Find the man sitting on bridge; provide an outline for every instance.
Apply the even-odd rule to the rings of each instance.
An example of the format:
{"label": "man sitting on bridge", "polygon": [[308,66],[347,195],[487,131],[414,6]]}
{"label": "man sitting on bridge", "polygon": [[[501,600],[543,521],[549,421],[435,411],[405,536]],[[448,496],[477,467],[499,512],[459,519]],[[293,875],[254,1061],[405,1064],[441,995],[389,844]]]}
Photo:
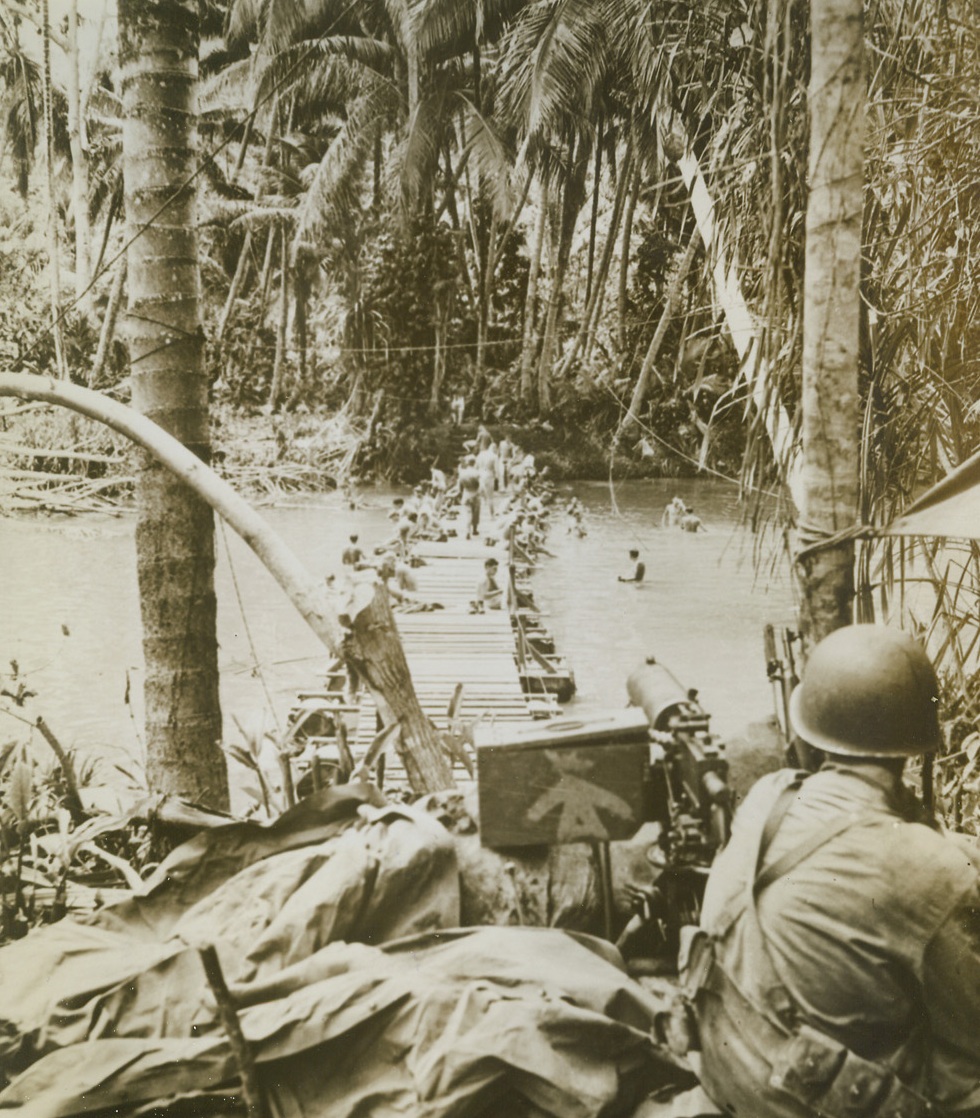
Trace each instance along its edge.
{"label": "man sitting on bridge", "polygon": [[489,609],[498,610],[503,608],[505,600],[504,589],[497,580],[499,565],[498,560],[492,557],[485,561],[485,574],[478,584],[477,589],[477,600],[480,610]]}

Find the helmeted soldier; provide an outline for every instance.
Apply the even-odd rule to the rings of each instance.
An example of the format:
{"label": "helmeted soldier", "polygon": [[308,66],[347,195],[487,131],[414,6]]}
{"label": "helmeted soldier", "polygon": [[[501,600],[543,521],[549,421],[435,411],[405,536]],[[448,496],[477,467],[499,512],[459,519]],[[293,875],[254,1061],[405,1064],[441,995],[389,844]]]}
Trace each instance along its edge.
{"label": "helmeted soldier", "polygon": [[711,869],[699,928],[681,964],[700,1034],[702,1083],[718,1106],[744,1118],[922,1118],[930,1114],[980,1115],[980,848],[962,837],[940,834],[900,777],[909,755],[934,753],[940,746],[936,675],[922,647],[905,634],[877,625],[855,625],[836,631],[816,646],[789,707],[795,733],[827,758],[816,773],[784,771],[766,776],[753,787],[736,817],[731,840]]}

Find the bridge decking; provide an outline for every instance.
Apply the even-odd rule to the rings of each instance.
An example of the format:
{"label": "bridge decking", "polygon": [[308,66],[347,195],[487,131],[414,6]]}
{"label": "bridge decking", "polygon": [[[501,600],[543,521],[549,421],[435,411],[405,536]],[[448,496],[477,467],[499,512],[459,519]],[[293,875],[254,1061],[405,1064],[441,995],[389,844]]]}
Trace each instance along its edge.
{"label": "bridge decking", "polygon": [[[492,555],[499,560],[502,581],[509,566],[506,547],[490,548],[479,542],[457,539],[444,542],[418,541],[412,551],[426,564],[412,570],[418,584],[417,597],[428,602],[439,602],[443,609],[420,612],[397,612],[395,616],[416,691],[423,710],[440,729],[448,729],[448,709],[458,683],[463,685],[463,698],[456,715],[457,722],[468,723],[482,716],[497,722],[527,723],[534,717],[554,712],[554,704],[546,697],[530,699],[524,694],[515,659],[515,640],[509,613],[506,609],[470,613],[470,606],[484,572],[484,561]],[[373,701],[367,693],[361,697],[354,742],[357,750],[366,749],[377,732],[377,717]]]}

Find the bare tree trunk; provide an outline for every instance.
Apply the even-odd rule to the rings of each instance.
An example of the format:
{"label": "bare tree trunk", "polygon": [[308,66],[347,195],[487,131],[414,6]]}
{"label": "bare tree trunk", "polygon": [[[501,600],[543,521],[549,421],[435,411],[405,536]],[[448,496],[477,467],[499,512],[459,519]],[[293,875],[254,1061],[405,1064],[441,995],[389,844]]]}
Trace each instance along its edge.
{"label": "bare tree trunk", "polygon": [[385,725],[397,721],[401,731],[397,748],[405,766],[406,774],[413,789],[432,791],[454,787],[450,762],[435,734],[431,722],[421,709],[416,698],[404,652],[394,622],[386,588],[381,582],[355,584],[355,612],[351,618],[351,628],[345,644],[345,657],[369,683]]}
{"label": "bare tree trunk", "polygon": [[374,139],[372,173],[372,208],[375,213],[379,213],[381,208],[382,164],[383,153],[382,134],[382,127],[379,123]]}
{"label": "bare tree trunk", "polygon": [[638,164],[631,176],[631,185],[623,225],[620,256],[617,313],[617,337],[620,356],[624,354],[626,347],[626,314],[628,298],[628,283],[631,237],[635,210],[640,191],[642,173]]}
{"label": "bare tree trunk", "polygon": [[94,387],[101,377],[115,335],[116,325],[125,287],[126,271],[126,263],[124,257],[117,265],[100,333],[98,347],[88,379],[89,385]]}
{"label": "bare tree trunk", "polygon": [[555,263],[552,271],[551,284],[543,328],[540,354],[538,358],[536,392],[538,409],[543,412],[549,411],[551,405],[550,388],[551,367],[554,359],[559,314],[563,295],[564,274],[561,265],[561,248],[560,243],[555,253]]}
{"label": "bare tree trunk", "polygon": [[[0,374],[0,397],[11,396],[26,400],[38,400],[67,407],[111,427],[147,450],[172,472],[176,482],[189,489],[218,513],[257,555],[289,597],[312,630],[334,656],[354,655],[383,716],[400,726],[402,755],[406,757],[406,769],[414,790],[421,793],[452,786],[453,780],[436,730],[419,706],[390,609],[380,601],[374,583],[365,580],[341,619],[321,580],[313,577],[261,515],[191,451],[150,420],[117,401],[88,389],[33,374]],[[378,392],[372,424],[380,410],[383,394]],[[348,633],[356,631],[349,649]],[[147,0],[130,0],[142,4]]]}
{"label": "bare tree trunk", "polygon": [[226,299],[219,320],[216,333],[216,342],[221,342],[232,318],[234,306],[246,274],[251,251],[252,239],[252,230],[247,230],[244,236],[239,256]]}
{"label": "bare tree trunk", "polygon": [[310,294],[309,266],[303,250],[297,250],[294,254],[294,312],[293,329],[297,353],[298,382],[292,394],[293,398],[303,393],[307,389],[308,363],[308,309]]}
{"label": "bare tree trunk", "polygon": [[478,384],[486,367],[486,350],[491,318],[491,307],[496,255],[497,223],[496,213],[492,212],[485,255],[481,259],[481,269],[478,304],[477,343],[477,354],[476,367]]}
{"label": "bare tree trunk", "polygon": [[607,233],[597,274],[591,292],[591,296],[587,298],[578,332],[571,348],[563,361],[559,376],[563,375],[569,371],[581,351],[584,360],[588,360],[603,305],[606,284],[627,191],[632,180],[632,155],[631,144],[627,145],[613,206],[607,227]]}
{"label": "bare tree trunk", "polygon": [[288,247],[285,226],[280,231],[280,303],[273,371],[268,403],[273,412],[278,410],[282,397],[286,351],[289,299]]}
{"label": "bare tree trunk", "polygon": [[[127,222],[132,235],[128,250],[129,323],[134,407],[161,425],[204,462],[210,457],[208,393],[200,316],[195,191],[187,186],[198,163],[195,144],[197,65],[199,33],[197,0],[119,0],[119,58],[124,116],[123,159]],[[219,745],[222,729],[218,690],[213,514],[211,508],[153,457],[144,454],[138,471],[137,561],[144,635],[147,777],[151,788],[218,807],[228,806],[227,767]]]}
{"label": "bare tree trunk", "polygon": [[561,185],[557,243],[548,310],[538,369],[538,402],[540,410],[547,411],[551,405],[551,393],[550,386],[553,362],[560,345],[561,324],[560,320],[565,295],[564,291],[576,221],[585,199],[585,184],[587,173],[587,156],[580,133],[573,132],[568,139],[566,172]]}
{"label": "bare tree trunk", "polygon": [[604,133],[604,114],[600,111],[596,127],[596,138],[593,183],[593,190],[590,219],[587,266],[586,288],[584,301],[586,305],[590,304],[593,286],[595,254],[597,241],[598,209],[599,211],[602,161],[602,145]]}
{"label": "bare tree trunk", "polygon": [[521,398],[529,402],[533,391],[533,375],[536,328],[539,311],[538,307],[539,299],[538,291],[547,219],[548,203],[548,188],[546,182],[542,182],[538,201],[539,209],[534,228],[532,244],[530,250],[530,265],[524,317],[521,362]]}
{"label": "bare tree trunk", "polygon": [[[857,523],[858,501],[860,408],[858,387],[861,237],[863,202],[864,109],[866,94],[861,0],[811,0],[811,72],[808,96],[810,125],[804,300],[803,377],[803,456],[800,519],[801,544],[820,542]],[[803,594],[803,625],[807,641],[814,642],[852,620],[854,589],[854,544],[847,541],[810,552],[800,565]]]}
{"label": "bare tree trunk", "polygon": [[83,309],[88,309],[89,302],[86,292],[91,276],[91,234],[88,210],[89,183],[85,123],[82,113],[79,71],[78,22],[78,0],[71,0],[68,11],[68,29],[67,44],[68,78],[67,99],[69,139],[72,167],[72,205],[75,227],[75,292]]}
{"label": "bare tree trunk", "polygon": [[49,256],[49,273],[52,327],[58,377],[68,378],[61,319],[61,292],[58,218],[54,179],[53,146],[53,121],[48,0],[42,0],[42,38],[43,74],[42,83],[45,125],[44,130],[45,160],[48,213],[47,232]]}
{"label": "bare tree trunk", "polygon": [[634,388],[628,411],[621,424],[616,438],[624,437],[638,421],[648,388],[651,374],[669,325],[677,312],[677,304],[700,239],[696,229],[691,236],[687,248],[669,288],[662,313],[656,329],[650,342]]}

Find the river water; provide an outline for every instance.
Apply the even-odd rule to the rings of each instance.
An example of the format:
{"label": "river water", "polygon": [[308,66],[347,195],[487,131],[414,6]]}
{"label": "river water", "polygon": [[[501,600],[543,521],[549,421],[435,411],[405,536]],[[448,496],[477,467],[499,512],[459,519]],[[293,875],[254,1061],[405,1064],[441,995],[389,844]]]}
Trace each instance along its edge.
{"label": "river water", "polygon": [[[649,654],[667,665],[685,686],[696,687],[718,733],[729,738],[772,713],[772,693],[764,675],[763,623],[793,624],[792,597],[784,563],[758,574],[753,559],[754,538],[739,527],[735,488],[724,483],[700,481],[639,481],[616,484],[613,502],[609,487],[595,482],[561,486],[546,543],[555,558],[543,558],[532,579],[536,600],[578,681],[578,695],[570,706],[582,714],[623,706],[626,676]],[[37,695],[22,712],[31,718],[41,714],[67,747],[116,749],[138,756],[140,749],[142,663],[132,517],[51,521],[0,519],[0,684],[11,691],[7,664],[16,660],[22,682]],[[221,689],[227,741],[240,739],[239,724],[253,731],[282,724],[296,691],[318,685],[327,655],[276,584],[238,538],[219,528],[218,588]],[[359,532],[362,545],[374,545],[392,532],[387,515],[393,492],[365,489],[358,510],[350,511],[336,494],[295,499],[264,513],[314,573],[339,572],[341,552],[350,532]],[[693,534],[659,528],[661,509],[675,492],[696,508],[709,531]],[[574,492],[585,506],[585,537],[568,532],[563,505]],[[615,576],[632,572],[627,550],[639,547],[647,572],[643,585],[620,584]],[[0,743],[21,736],[22,727],[0,709]]]}

